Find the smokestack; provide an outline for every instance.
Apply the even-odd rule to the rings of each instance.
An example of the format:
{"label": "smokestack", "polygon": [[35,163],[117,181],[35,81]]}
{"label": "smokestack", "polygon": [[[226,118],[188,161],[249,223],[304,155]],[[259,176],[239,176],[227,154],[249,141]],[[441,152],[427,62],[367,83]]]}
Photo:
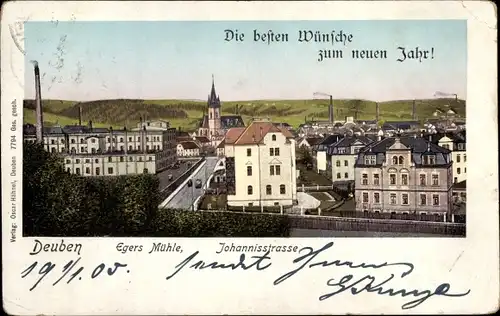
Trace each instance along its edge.
{"label": "smokestack", "polygon": [[417,101],[413,100],[413,104],[412,115],[412,119],[415,120],[416,120],[416,102]]}
{"label": "smokestack", "polygon": [[142,135],[143,143],[143,153],[147,153],[146,146],[147,146],[147,142],[146,137],[147,137],[146,126],[144,126],[142,127],[143,133],[143,137]]}
{"label": "smokestack", "polygon": [[376,104],[376,121],[379,122],[380,118],[379,105],[378,101]]}
{"label": "smokestack", "polygon": [[82,108],[80,104],[79,109],[79,124],[81,127],[82,123]]}
{"label": "smokestack", "polygon": [[331,95],[330,97],[329,112],[329,123],[333,124],[334,118],[333,100],[332,96]]}
{"label": "smokestack", "polygon": [[43,143],[43,112],[41,94],[41,90],[40,73],[37,61],[33,61],[35,77],[35,91],[36,95],[35,99],[36,115],[36,138],[38,143]]}

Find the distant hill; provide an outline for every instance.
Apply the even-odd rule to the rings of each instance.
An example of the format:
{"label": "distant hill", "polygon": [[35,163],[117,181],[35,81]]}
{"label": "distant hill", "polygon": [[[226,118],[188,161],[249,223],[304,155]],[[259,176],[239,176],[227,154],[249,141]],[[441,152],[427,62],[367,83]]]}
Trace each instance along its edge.
{"label": "distant hill", "polygon": [[[169,120],[173,126],[181,126],[185,129],[194,129],[206,110],[206,102],[202,101],[178,100],[150,100],[117,99],[113,100],[101,100],[82,102],[63,100],[43,100],[44,118],[50,125],[54,119],[65,123],[78,122],[79,109],[81,105],[84,124],[90,120],[100,125],[132,127],[136,125],[140,118]],[[329,100],[316,100],[262,100],[222,102],[222,114],[240,114],[247,122],[253,117],[268,117],[274,121],[286,122],[295,127],[307,120],[327,120]],[[335,119],[343,119],[347,116],[355,116],[359,119],[376,119],[376,103],[368,100],[334,100]],[[448,99],[440,99],[416,100],[416,107],[417,119],[422,120],[431,117],[436,110],[444,110],[451,106],[460,116],[465,117],[465,110],[466,102],[462,100]],[[413,100],[398,100],[379,103],[380,119],[385,121],[396,120],[408,120],[412,119]],[[28,110],[34,110],[34,100],[24,100],[24,108]],[[25,122],[33,123],[34,115],[26,115]]]}

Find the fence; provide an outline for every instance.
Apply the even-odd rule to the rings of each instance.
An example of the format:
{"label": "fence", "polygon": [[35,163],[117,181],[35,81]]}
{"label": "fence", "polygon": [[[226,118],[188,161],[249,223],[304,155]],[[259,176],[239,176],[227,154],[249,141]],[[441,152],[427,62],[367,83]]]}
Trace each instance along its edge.
{"label": "fence", "polygon": [[461,236],[466,236],[466,231],[465,224],[459,223],[444,223],[415,221],[393,220],[358,218],[345,218],[335,217],[313,216],[296,216],[290,215],[290,227],[300,229],[312,229],[342,231],[361,231],[384,232],[409,233],[430,234]]}

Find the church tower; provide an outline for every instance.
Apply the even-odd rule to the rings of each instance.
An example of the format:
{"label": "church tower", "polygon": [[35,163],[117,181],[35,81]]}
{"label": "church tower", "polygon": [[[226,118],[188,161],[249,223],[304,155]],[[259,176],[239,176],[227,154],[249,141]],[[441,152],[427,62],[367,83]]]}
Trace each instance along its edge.
{"label": "church tower", "polygon": [[208,133],[210,137],[223,136],[218,134],[222,133],[221,132],[221,106],[219,96],[216,94],[214,81],[214,77],[212,74],[212,85],[210,94],[208,97],[208,117],[209,133]]}

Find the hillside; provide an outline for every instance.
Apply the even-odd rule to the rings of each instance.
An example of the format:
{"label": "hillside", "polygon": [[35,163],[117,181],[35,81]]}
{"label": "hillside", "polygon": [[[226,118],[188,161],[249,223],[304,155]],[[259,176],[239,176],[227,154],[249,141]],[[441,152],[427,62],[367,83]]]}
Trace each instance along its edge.
{"label": "hillside", "polygon": [[[100,100],[85,102],[79,102],[63,100],[43,100],[44,114],[44,120],[53,125],[56,120],[61,124],[69,124],[78,122],[79,109],[80,105],[82,109],[82,117],[84,124],[90,120],[99,125],[132,127],[139,121],[141,117],[149,119],[164,119],[170,121],[173,126],[185,129],[195,129],[206,108],[206,102],[198,101],[174,100],[145,100],[118,99],[114,100]],[[307,120],[327,120],[329,100],[254,100],[250,101],[234,101],[222,103],[222,115],[239,113],[247,122],[253,117],[268,117],[274,121],[286,122],[295,127]],[[376,113],[376,102],[364,100],[334,100],[335,119],[343,119],[347,116],[355,116],[357,111],[357,119],[375,119]],[[453,107],[461,117],[465,117],[465,101],[449,99],[416,100],[417,119],[430,118],[437,109],[445,110],[449,106]],[[379,103],[380,119],[385,121],[396,120],[411,120],[413,100],[400,100]],[[25,100],[23,108],[34,111],[34,100]],[[29,114],[24,117],[26,122],[34,123],[34,115]]]}

